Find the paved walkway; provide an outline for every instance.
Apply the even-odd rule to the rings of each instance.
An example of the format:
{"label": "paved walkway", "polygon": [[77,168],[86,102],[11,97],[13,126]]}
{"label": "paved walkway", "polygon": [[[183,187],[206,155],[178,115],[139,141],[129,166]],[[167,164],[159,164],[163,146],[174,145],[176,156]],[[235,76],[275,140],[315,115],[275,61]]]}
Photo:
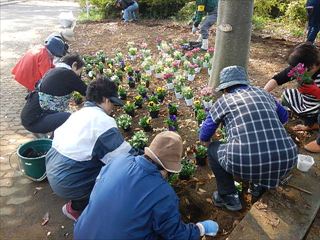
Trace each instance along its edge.
{"label": "paved walkway", "polygon": [[[50,239],[63,239],[72,233],[72,222],[64,217],[61,212],[61,207],[65,201],[53,195],[51,190],[47,182],[41,183],[35,183],[17,173],[10,168],[8,159],[11,153],[15,151],[19,145],[24,143],[34,137],[20,125],[20,112],[24,103],[24,98],[26,94],[26,90],[14,81],[11,76],[10,70],[21,56],[30,48],[37,44],[41,44],[50,33],[59,29],[58,20],[59,13],[65,11],[78,11],[78,5],[72,1],[21,1],[19,2],[13,2],[1,6],[1,35],[0,94],[0,233],[1,239],[45,239],[48,234]],[[50,215],[50,219],[47,225],[41,226],[42,218],[47,211]],[[17,159],[13,158],[13,162]]]}

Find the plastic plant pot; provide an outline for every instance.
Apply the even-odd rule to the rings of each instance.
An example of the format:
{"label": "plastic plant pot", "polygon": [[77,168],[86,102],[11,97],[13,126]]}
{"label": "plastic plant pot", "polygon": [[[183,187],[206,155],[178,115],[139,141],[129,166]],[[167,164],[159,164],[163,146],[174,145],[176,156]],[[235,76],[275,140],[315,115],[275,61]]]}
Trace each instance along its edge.
{"label": "plastic plant pot", "polygon": [[314,163],[314,161],[313,157],[306,155],[298,154],[298,160],[297,167],[300,171],[304,172],[308,172]]}

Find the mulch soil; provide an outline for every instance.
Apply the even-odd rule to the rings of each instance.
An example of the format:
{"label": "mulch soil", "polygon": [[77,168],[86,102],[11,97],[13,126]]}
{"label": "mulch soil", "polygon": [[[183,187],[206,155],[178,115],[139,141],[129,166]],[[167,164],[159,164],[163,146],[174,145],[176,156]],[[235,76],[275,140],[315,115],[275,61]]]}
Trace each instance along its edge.
{"label": "mulch soil", "polygon": [[[78,41],[71,44],[71,49],[78,52],[82,55],[87,54],[94,54],[101,49],[109,56],[113,57],[116,51],[127,52],[127,42],[134,42],[139,44],[143,42],[147,43],[153,54],[157,54],[156,43],[156,39],[159,37],[164,40],[177,41],[184,39],[191,40],[195,40],[196,36],[192,35],[188,26],[182,25],[171,21],[157,20],[143,20],[137,23],[127,24],[115,21],[108,21],[93,23],[86,23],[78,24],[75,30],[76,38]],[[183,219],[187,222],[195,222],[207,219],[212,219],[218,222],[220,226],[220,230],[218,236],[214,239],[226,239],[228,235],[232,230],[241,220],[250,208],[253,202],[250,195],[246,193],[243,196],[244,209],[239,212],[232,212],[216,207],[212,204],[211,196],[216,187],[214,177],[208,166],[198,167],[195,176],[189,181],[179,181],[174,187],[180,199],[180,206]],[[285,59],[288,51],[297,43],[267,38],[263,38],[257,35],[253,35],[251,41],[249,66],[248,68],[249,76],[253,85],[263,87],[272,76],[280,71],[286,66]],[[184,147],[185,155],[190,159],[194,159],[193,150],[198,140],[198,127],[193,109],[186,106],[184,100],[179,100],[175,98],[173,91],[170,91],[162,104],[160,112],[160,117],[152,120],[153,132],[148,133],[150,142],[157,133],[166,129],[164,119],[168,117],[167,104],[173,102],[179,104],[178,116],[179,128],[178,132],[181,136],[184,142]],[[294,132],[289,129],[301,121],[293,116],[286,127],[293,138],[299,146],[315,138],[316,133]],[[149,114],[145,103],[142,108],[136,110],[136,117],[133,118],[133,126],[131,132],[123,132],[126,139],[130,138],[134,132],[141,129],[138,124],[139,118]],[[199,76],[189,85],[193,88],[195,95],[200,92],[201,89],[207,85],[208,79],[208,73],[204,68]],[[149,93],[159,86],[165,86],[164,81],[153,78],[149,89]],[[294,87],[294,83],[289,83],[285,86],[281,86],[272,93],[279,98],[284,88]],[[129,89],[127,84],[122,84],[128,89],[129,97],[132,100],[137,94],[136,89]],[[210,45],[214,47],[214,28],[210,37]],[[115,110],[115,116],[124,113],[122,109]]]}

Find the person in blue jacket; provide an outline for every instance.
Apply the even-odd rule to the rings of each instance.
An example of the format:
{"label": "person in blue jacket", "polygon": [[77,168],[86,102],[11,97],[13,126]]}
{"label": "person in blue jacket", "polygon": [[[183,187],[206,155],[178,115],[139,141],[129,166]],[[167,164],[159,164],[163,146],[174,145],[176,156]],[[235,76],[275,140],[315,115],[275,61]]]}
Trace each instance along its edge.
{"label": "person in blue jacket", "polygon": [[179,200],[173,189],[166,180],[169,173],[178,173],[181,169],[181,160],[183,149],[182,139],[177,133],[166,131],[156,135],[149,147],[145,148],[144,155],[138,156],[120,156],[102,168],[90,197],[90,202],[75,224],[74,233],[74,239],[78,240],[103,239],[128,239],[132,240],[149,239],[199,239],[202,235],[216,236],[218,229],[218,224],[210,219],[202,222],[185,224],[181,219],[179,211]]}
{"label": "person in blue jacket", "polygon": [[98,77],[96,81],[91,82],[87,88],[86,101],[83,108],[71,115],[60,127],[55,130],[52,146],[46,156],[46,167],[47,177],[50,185],[55,194],[70,201],[61,208],[64,215],[73,220],[77,219],[87,204],[89,199],[90,193],[95,183],[96,178],[103,166],[115,158],[122,155],[128,155],[134,151],[128,142],[125,141],[118,128],[115,120],[110,116],[115,105],[121,106],[123,103],[118,97],[116,84],[105,77]]}
{"label": "person in blue jacket", "polygon": [[320,28],[320,0],[308,0],[306,4],[306,7],[308,15],[308,30],[307,41],[313,43],[317,37],[318,32],[319,34]]}
{"label": "person in blue jacket", "polygon": [[231,66],[223,69],[220,74],[220,83],[216,90],[224,93],[214,104],[210,110],[208,115],[200,130],[200,140],[208,144],[211,138],[220,124],[225,128],[227,135],[227,139],[225,143],[218,141],[213,141],[208,148],[209,164],[215,176],[217,184],[217,190],[213,194],[213,201],[216,206],[225,207],[231,211],[237,211],[243,209],[234,182],[234,176],[254,184],[254,192],[258,195],[266,189],[277,187],[282,179],[295,165],[297,161],[297,147],[282,125],[288,121],[288,113],[284,108],[273,96],[262,89],[250,85],[246,71],[242,66]]}

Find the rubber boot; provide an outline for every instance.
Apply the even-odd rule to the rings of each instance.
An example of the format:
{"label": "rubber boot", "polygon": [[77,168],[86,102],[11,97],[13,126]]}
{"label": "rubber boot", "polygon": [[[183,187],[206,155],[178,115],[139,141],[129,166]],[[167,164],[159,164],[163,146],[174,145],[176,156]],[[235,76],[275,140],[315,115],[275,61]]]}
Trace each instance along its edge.
{"label": "rubber boot", "polygon": [[208,49],[208,39],[204,39],[203,38],[202,43],[201,49],[207,51]]}

